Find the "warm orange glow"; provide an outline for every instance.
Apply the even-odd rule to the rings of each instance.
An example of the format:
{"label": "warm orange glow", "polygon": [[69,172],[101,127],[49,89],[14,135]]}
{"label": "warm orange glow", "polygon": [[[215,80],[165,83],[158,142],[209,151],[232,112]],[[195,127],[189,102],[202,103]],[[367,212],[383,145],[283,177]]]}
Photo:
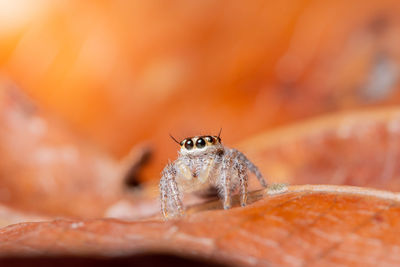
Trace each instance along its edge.
{"label": "warm orange glow", "polygon": [[[190,135],[215,133],[220,127],[224,127],[224,140],[231,143],[260,130],[292,120],[336,109],[344,109],[367,104],[394,103],[399,96],[397,75],[400,58],[399,21],[400,6],[397,0],[381,1],[311,2],[302,0],[270,2],[261,1],[241,2],[195,2],[179,1],[164,3],[156,1],[19,1],[0,1],[0,66],[1,74],[19,85],[45,108],[65,119],[77,130],[104,148],[120,156],[126,153],[133,144],[149,140],[159,149],[157,174],[166,158],[174,155],[174,145],[167,142],[169,131],[181,138]],[[383,79],[378,73],[386,73]],[[236,131],[239,124],[242,131]]]}
{"label": "warm orange glow", "polygon": [[40,19],[40,17],[44,12],[52,1],[42,0],[15,0],[11,1],[5,0],[0,0],[0,36],[12,34],[16,31],[19,31],[35,20]]}

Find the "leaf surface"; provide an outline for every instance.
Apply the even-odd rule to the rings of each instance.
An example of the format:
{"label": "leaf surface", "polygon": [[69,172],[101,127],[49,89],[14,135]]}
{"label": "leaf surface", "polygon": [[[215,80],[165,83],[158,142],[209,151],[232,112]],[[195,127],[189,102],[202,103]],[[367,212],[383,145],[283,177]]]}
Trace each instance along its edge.
{"label": "leaf surface", "polygon": [[[46,222],[17,224],[0,230],[0,251],[3,256],[41,256],[45,255],[106,256],[123,256],[146,252],[166,252],[181,255],[191,255],[224,263],[247,266],[253,265],[304,266],[334,266],[338,265],[359,266],[388,266],[400,264],[400,257],[397,251],[400,244],[397,237],[400,233],[400,210],[399,195],[383,191],[341,186],[293,186],[254,192],[251,197],[254,203],[244,208],[234,208],[227,211],[218,209],[219,202],[211,202],[207,208],[214,206],[216,210],[189,213],[184,219],[166,221],[152,220],[131,222],[107,219],[76,221],[59,220]],[[195,205],[192,210],[200,207]]]}

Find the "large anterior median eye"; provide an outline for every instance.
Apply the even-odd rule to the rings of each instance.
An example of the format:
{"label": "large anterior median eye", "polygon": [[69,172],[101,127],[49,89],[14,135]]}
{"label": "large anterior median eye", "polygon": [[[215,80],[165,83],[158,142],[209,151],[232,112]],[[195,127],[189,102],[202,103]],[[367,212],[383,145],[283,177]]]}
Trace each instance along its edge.
{"label": "large anterior median eye", "polygon": [[194,146],[194,144],[192,140],[190,139],[185,142],[185,147],[187,150],[191,150]]}
{"label": "large anterior median eye", "polygon": [[199,148],[203,148],[206,144],[205,140],[203,138],[199,138],[196,142],[196,147]]}

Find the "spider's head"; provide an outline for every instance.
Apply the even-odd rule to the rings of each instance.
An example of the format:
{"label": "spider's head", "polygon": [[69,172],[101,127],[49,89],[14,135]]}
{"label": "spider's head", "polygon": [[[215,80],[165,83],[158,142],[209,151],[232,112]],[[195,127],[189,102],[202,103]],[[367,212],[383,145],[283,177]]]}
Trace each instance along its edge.
{"label": "spider's head", "polygon": [[186,138],[180,142],[178,143],[181,147],[181,153],[193,154],[198,153],[212,151],[221,146],[221,138],[218,136],[194,136],[196,137],[192,137]]}

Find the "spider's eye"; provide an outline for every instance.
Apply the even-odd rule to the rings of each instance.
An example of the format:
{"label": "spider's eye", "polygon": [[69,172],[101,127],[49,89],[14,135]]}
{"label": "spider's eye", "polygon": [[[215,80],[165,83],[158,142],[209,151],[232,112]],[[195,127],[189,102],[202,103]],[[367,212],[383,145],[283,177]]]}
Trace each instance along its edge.
{"label": "spider's eye", "polygon": [[191,150],[194,146],[194,144],[192,140],[190,139],[185,142],[185,147],[187,150]]}
{"label": "spider's eye", "polygon": [[211,136],[206,136],[204,139],[209,143],[213,143],[214,140],[213,139]]}
{"label": "spider's eye", "polygon": [[206,144],[206,143],[203,138],[199,138],[196,142],[196,147],[199,148],[203,148]]}

